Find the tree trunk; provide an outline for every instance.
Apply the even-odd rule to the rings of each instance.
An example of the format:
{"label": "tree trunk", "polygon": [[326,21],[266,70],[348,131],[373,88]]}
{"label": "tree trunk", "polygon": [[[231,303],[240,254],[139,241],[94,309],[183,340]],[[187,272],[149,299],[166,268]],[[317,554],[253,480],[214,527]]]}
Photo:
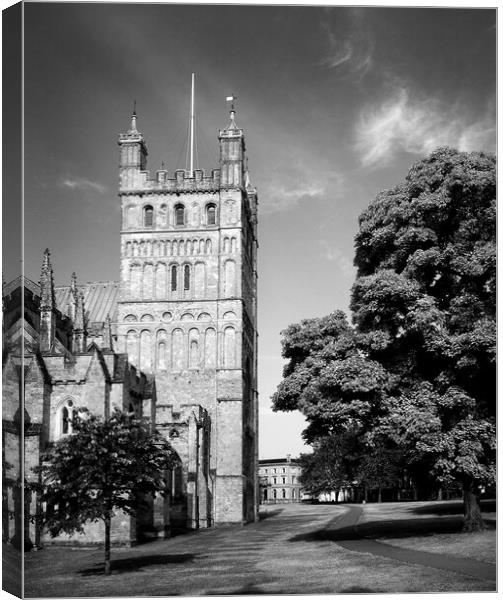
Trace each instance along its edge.
{"label": "tree trunk", "polygon": [[378,488],[378,503],[381,503],[382,501],[382,489],[380,485]]}
{"label": "tree trunk", "polygon": [[481,531],[485,529],[486,527],[482,517],[478,500],[478,495],[475,493],[473,481],[471,481],[464,484],[463,489],[464,513],[463,531],[468,532]]}
{"label": "tree trunk", "polygon": [[111,575],[110,552],[110,537],[111,523],[111,519],[108,514],[105,518],[105,575]]}
{"label": "tree trunk", "polygon": [[368,501],[368,489],[365,485],[364,492],[364,502],[367,503]]}
{"label": "tree trunk", "polygon": [[439,488],[438,493],[437,500],[442,501],[443,499],[443,489],[441,488]]}

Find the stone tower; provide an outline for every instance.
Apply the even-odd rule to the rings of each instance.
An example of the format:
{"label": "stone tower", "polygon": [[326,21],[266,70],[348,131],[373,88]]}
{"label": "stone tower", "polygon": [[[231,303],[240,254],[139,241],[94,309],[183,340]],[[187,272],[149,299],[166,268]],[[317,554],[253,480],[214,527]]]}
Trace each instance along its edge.
{"label": "stone tower", "polygon": [[[155,378],[157,401],[156,423],[165,432],[185,463],[183,478],[190,505],[187,522],[193,526],[250,521],[257,517],[257,426],[258,422],[256,297],[257,195],[249,180],[246,164],[244,134],[236,124],[235,112],[231,109],[229,125],[219,132],[220,165],[208,175],[202,170],[177,170],[171,176],[164,168],[152,175],[146,170],[147,150],[143,135],[137,130],[137,116],[133,114],[129,131],[119,135],[120,157],[119,194],[122,208],[120,297],[118,305],[117,328],[119,350],[127,352],[131,363]],[[206,435],[196,438],[195,459],[183,451],[180,431],[192,419]],[[204,427],[195,417],[202,411],[206,414]]]}

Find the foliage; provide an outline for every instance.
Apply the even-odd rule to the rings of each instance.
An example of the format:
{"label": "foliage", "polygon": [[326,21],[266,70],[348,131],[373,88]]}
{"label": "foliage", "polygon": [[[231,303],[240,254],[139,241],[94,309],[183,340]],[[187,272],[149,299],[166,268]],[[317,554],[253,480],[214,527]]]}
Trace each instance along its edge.
{"label": "foliage", "polygon": [[460,482],[471,505],[467,528],[479,528],[482,522],[474,498],[478,486],[493,483],[495,458],[496,340],[495,296],[496,284],[496,232],[495,157],[480,153],[464,153],[442,148],[412,167],[403,183],[378,195],[360,217],[360,228],[355,241],[357,278],[352,290],[351,307],[355,329],[351,329],[342,312],[292,325],[283,332],[283,356],[289,360],[273,400],[275,410],[301,410],[310,422],[304,436],[309,441],[356,426],[365,434],[370,445],[377,439],[386,439],[404,452],[407,460],[433,473],[441,483]]}
{"label": "foliage", "polygon": [[[105,546],[109,554],[110,536],[110,521],[118,509],[134,517],[147,495],[166,491],[165,471],[175,464],[174,454],[168,443],[159,435],[151,434],[144,422],[116,409],[109,418],[103,419],[84,411],[73,417],[73,433],[50,446],[43,457],[43,464],[38,470],[41,477],[42,488],[41,501],[47,503],[48,508],[45,515],[45,525],[53,537],[63,531],[69,534],[83,531],[83,524],[102,520],[105,524]],[[109,555],[105,562],[106,571],[110,570]]]}
{"label": "foliage", "polygon": [[495,372],[496,328],[495,324],[496,234],[495,158],[481,153],[461,153],[448,149],[441,149],[412,167],[404,183],[377,196],[360,218],[360,231],[356,239],[356,259],[358,277],[353,289],[351,307],[358,332],[377,334],[385,341],[380,348],[369,349],[368,357],[379,361],[388,372],[398,378],[401,393],[389,396],[383,400],[384,415],[379,421],[378,433],[385,433],[417,457],[423,457],[439,480],[445,483],[459,480],[467,491],[494,481],[496,376]]}
{"label": "foliage", "polygon": [[311,443],[319,438],[363,427],[378,411],[381,395],[388,385],[385,371],[377,362],[366,359],[359,350],[356,336],[343,311],[337,311],[325,317],[305,320],[298,324],[292,325],[282,332],[283,356],[289,360],[284,369],[284,377],[273,397],[273,410],[300,410],[309,419],[309,425],[304,434],[305,440]]}
{"label": "foliage", "polygon": [[332,435],[321,438],[314,443],[313,453],[300,455],[299,461],[301,468],[300,482],[304,489],[316,496],[323,493],[337,492],[341,488],[351,486],[355,479],[358,461],[361,451],[361,443],[358,437],[351,431],[341,435]]}

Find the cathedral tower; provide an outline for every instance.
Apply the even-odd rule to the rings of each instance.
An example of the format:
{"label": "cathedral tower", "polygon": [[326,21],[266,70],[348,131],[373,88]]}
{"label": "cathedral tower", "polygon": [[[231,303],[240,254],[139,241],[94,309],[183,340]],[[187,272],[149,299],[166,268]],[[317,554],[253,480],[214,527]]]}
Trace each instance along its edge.
{"label": "cathedral tower", "polygon": [[[157,400],[156,422],[159,429],[165,432],[185,463],[183,478],[190,507],[188,521],[192,526],[251,521],[257,517],[257,422],[258,418],[256,305],[257,195],[249,180],[246,164],[244,134],[238,126],[232,108],[228,126],[219,132],[220,166],[207,175],[201,170],[178,170],[170,176],[164,168],[151,176],[146,167],[147,148],[133,113],[129,132],[120,135],[120,195],[122,209],[120,298],[118,306],[117,329],[119,349],[128,353],[130,362],[155,377]],[[197,439],[195,461],[183,456],[182,446],[184,415],[198,415],[202,409],[206,416],[204,422],[196,426],[206,433]]]}

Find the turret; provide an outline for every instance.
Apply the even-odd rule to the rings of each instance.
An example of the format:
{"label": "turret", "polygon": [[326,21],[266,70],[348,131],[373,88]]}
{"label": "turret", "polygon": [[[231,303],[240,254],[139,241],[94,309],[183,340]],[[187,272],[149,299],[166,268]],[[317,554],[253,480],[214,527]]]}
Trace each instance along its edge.
{"label": "turret", "polygon": [[232,105],[230,113],[230,121],[226,128],[219,132],[220,160],[220,183],[222,187],[240,188],[243,184],[244,166],[245,147],[243,130],[238,127],[235,120],[235,114],[234,105]]}
{"label": "turret", "polygon": [[120,147],[120,188],[128,188],[138,186],[140,179],[140,172],[146,170],[147,158],[147,150],[143,136],[137,129],[137,120],[136,109],[134,109],[131,119],[130,127],[126,133],[119,134],[118,143]]}
{"label": "turret", "polygon": [[50,352],[53,346],[55,335],[55,316],[54,312],[55,306],[55,299],[54,288],[53,271],[50,259],[50,253],[47,248],[44,253],[40,282],[40,322],[39,347],[42,352]]}

